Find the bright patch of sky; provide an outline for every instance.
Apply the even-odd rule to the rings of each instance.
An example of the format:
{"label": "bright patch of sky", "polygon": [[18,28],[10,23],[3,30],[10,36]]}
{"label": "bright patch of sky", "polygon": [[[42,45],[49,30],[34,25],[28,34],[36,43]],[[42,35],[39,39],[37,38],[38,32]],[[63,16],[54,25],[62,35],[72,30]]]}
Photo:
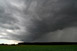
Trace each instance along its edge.
{"label": "bright patch of sky", "polygon": [[22,41],[10,40],[4,39],[0,39],[0,44],[18,44],[20,42]]}

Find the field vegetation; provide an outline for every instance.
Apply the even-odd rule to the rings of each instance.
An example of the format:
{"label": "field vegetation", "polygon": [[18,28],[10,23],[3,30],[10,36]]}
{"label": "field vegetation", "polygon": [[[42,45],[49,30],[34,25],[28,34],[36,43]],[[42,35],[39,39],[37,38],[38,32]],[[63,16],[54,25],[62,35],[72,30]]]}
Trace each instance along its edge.
{"label": "field vegetation", "polygon": [[0,45],[0,51],[77,51],[77,45]]}

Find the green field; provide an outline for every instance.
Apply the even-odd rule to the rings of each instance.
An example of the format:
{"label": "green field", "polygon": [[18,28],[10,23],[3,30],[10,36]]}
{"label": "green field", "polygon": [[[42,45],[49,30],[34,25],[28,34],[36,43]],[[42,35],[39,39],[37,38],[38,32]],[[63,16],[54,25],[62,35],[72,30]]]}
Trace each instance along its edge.
{"label": "green field", "polygon": [[23,45],[11,46],[7,46],[1,45],[0,47],[0,51],[77,51],[77,45]]}

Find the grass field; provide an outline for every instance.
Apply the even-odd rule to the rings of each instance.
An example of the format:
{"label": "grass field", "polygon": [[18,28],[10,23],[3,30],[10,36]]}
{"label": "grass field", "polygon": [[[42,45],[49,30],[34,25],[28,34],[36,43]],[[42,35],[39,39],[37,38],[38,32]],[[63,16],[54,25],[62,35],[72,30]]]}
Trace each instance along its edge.
{"label": "grass field", "polygon": [[7,46],[1,45],[0,47],[0,51],[77,51],[77,45],[23,45],[11,46]]}

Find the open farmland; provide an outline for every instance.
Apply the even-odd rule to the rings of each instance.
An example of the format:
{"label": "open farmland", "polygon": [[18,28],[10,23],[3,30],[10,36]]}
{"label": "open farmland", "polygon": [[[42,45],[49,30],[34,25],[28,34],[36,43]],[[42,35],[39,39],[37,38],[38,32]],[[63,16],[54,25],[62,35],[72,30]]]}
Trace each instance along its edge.
{"label": "open farmland", "polygon": [[14,46],[8,45],[0,45],[0,51],[77,51],[77,45],[18,45]]}

